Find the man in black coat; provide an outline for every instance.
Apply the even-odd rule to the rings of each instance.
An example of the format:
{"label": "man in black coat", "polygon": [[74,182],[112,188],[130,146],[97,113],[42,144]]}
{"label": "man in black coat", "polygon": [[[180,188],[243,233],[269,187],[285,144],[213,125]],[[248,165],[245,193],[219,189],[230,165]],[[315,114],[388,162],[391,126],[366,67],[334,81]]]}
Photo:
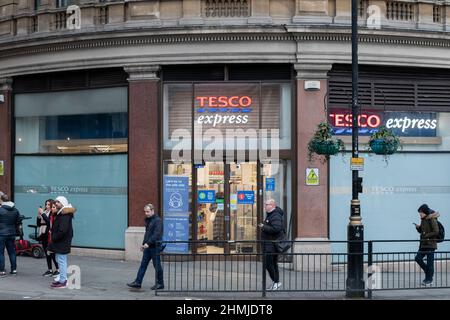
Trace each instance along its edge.
{"label": "man in black coat", "polygon": [[272,241],[278,240],[284,236],[284,213],[282,209],[276,206],[276,203],[274,199],[270,199],[265,202],[266,219],[260,224],[261,230],[261,239],[266,242],[263,243],[264,256],[266,260],[266,268],[273,282],[269,290],[278,290],[282,285],[279,280],[278,257],[278,251],[274,242]]}
{"label": "man in black coat", "polygon": [[18,274],[17,273],[16,253],[14,244],[18,226],[19,226],[20,222],[20,216],[19,211],[15,208],[15,204],[9,200],[8,196],[2,192],[0,192],[0,261],[0,277],[6,276],[5,265],[5,260],[4,251],[6,246],[9,257],[11,268],[10,274],[14,275]]}
{"label": "man in black coat", "polygon": [[164,289],[163,272],[159,255],[162,250],[161,244],[163,233],[163,224],[161,218],[155,214],[154,208],[152,204],[148,204],[144,206],[144,210],[146,217],[145,221],[146,229],[143,242],[142,241],[141,251],[143,251],[143,255],[136,279],[131,283],[126,284],[130,287],[135,288],[141,288],[142,282],[149,263],[151,261],[153,261],[157,282],[154,286],[151,287],[152,290],[160,289]]}

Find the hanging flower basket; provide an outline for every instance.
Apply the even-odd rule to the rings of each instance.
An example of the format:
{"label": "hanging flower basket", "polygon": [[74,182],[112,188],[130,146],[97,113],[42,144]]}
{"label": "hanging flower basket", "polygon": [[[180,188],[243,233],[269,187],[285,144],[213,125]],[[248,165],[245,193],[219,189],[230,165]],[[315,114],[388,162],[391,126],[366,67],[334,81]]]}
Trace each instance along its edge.
{"label": "hanging flower basket", "polygon": [[386,126],[381,126],[377,132],[373,133],[370,137],[368,145],[368,151],[383,156],[387,165],[389,155],[396,153],[398,149],[402,147],[400,139],[390,130],[385,127]]}
{"label": "hanging flower basket", "polygon": [[334,155],[338,153],[339,151],[340,145],[338,141],[336,140],[327,140],[323,141],[313,141],[312,143],[312,147],[315,153],[322,155]]}
{"label": "hanging flower basket", "polygon": [[331,155],[335,155],[339,152],[345,151],[344,144],[341,139],[333,138],[333,130],[331,126],[328,122],[325,121],[318,124],[317,129],[313,137],[308,144],[308,158],[311,162],[314,154],[325,156],[325,159],[322,158],[322,163],[324,163]]}
{"label": "hanging flower basket", "polygon": [[375,139],[370,142],[370,147],[373,152],[378,155],[390,155],[395,153],[398,149],[399,145],[396,141],[392,141],[390,142],[383,139]]}

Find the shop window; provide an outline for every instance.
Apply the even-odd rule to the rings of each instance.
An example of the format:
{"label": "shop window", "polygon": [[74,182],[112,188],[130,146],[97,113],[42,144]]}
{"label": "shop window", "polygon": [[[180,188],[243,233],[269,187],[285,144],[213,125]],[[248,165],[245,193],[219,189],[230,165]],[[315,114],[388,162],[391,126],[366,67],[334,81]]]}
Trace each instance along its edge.
{"label": "shop window", "polygon": [[16,154],[43,154],[47,153],[54,154],[89,153],[118,153],[127,151],[128,124],[127,117],[127,88],[113,88],[25,94],[15,94]]}

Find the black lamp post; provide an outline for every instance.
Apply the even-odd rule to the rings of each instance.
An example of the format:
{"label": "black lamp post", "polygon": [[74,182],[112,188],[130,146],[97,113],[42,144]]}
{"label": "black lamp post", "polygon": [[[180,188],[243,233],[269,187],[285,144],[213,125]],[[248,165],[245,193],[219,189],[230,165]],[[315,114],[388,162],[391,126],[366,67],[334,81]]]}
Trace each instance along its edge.
{"label": "black lamp post", "polygon": [[[362,178],[359,178],[358,171],[353,169],[352,172],[352,194],[350,220],[348,227],[347,239],[348,243],[347,247],[348,255],[346,291],[346,296],[354,298],[360,297],[364,297],[364,282],[363,257],[364,241],[363,233],[364,229],[361,221],[360,208],[360,202],[358,198],[359,192],[362,192]],[[352,34],[351,38],[352,46],[352,158],[358,158],[358,117],[359,113],[358,106],[358,18],[358,0],[352,0]]]}

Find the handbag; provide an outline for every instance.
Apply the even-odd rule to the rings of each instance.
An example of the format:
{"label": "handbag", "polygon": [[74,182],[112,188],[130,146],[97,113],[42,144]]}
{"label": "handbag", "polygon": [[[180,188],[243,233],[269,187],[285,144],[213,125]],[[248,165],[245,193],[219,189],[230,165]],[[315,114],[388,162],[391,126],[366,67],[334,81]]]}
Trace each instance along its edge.
{"label": "handbag", "polygon": [[281,237],[275,242],[275,247],[278,253],[284,253],[288,251],[291,247],[292,245],[290,240],[286,239],[286,234],[287,233],[283,232]]}

